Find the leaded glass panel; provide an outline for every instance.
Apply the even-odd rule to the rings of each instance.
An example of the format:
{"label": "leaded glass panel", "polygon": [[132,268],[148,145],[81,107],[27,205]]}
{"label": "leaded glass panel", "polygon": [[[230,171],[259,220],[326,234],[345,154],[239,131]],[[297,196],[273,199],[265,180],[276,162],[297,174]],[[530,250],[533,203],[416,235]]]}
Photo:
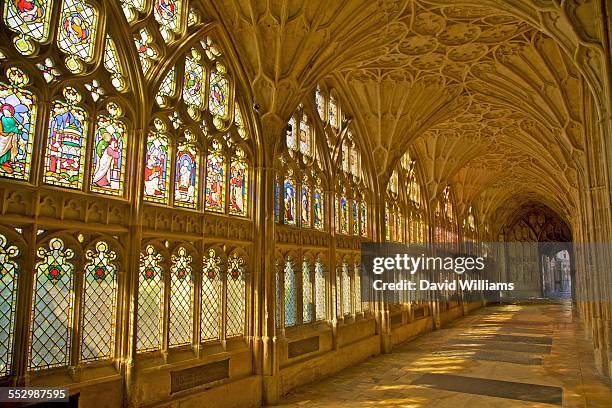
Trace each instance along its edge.
{"label": "leaded glass panel", "polygon": [[39,246],[37,254],[42,260],[37,263],[35,268],[30,340],[30,350],[28,367],[32,370],[37,370],[60,366],[67,366],[70,362],[70,350],[72,342],[73,308],[73,278],[74,266],[70,261],[74,256],[73,249],[65,248],[63,240],[54,237],[49,243],[48,248]]}
{"label": "leaded glass panel", "polygon": [[110,250],[106,242],[100,241],[95,244],[95,249],[86,251],[87,262],[85,266],[82,324],[81,357],[84,362],[112,358],[114,350],[116,305],[117,289],[117,271],[113,262],[116,257],[115,251]]}
{"label": "leaded glass panel", "polygon": [[285,327],[294,326],[297,322],[297,304],[296,281],[294,266],[292,260],[288,259],[285,266],[284,275],[284,299],[285,321]]}
{"label": "leaded glass panel", "polygon": [[161,254],[157,253],[155,249],[152,245],[148,245],[145,250],[140,256],[140,268],[138,292],[138,302],[137,325],[136,336],[137,334],[137,352],[144,352],[157,350],[161,349],[163,322],[163,291],[164,287],[163,280],[163,258]]}
{"label": "leaded glass panel", "polygon": [[13,365],[13,361],[12,357],[14,342],[15,318],[15,309],[17,300],[17,296],[19,265],[16,259],[19,256],[20,252],[18,247],[9,243],[4,235],[0,234],[0,377],[11,374]]}
{"label": "leaded glass panel", "polygon": [[226,312],[227,316],[226,327],[226,337],[238,336],[244,334],[245,314],[245,285],[244,260],[235,253],[228,259],[228,267],[226,280],[227,284],[227,299]]}
{"label": "leaded glass panel", "polygon": [[212,340],[220,338],[220,315],[221,293],[221,284],[220,280],[221,274],[221,258],[217,256],[215,250],[209,249],[208,256],[204,258],[202,282],[201,310],[201,337],[202,341]]}
{"label": "leaded glass panel", "polygon": [[193,323],[193,286],[192,257],[188,255],[185,248],[180,247],[175,255],[171,257],[172,264],[171,269],[170,287],[169,326],[169,346],[172,347],[186,345],[192,343]]}

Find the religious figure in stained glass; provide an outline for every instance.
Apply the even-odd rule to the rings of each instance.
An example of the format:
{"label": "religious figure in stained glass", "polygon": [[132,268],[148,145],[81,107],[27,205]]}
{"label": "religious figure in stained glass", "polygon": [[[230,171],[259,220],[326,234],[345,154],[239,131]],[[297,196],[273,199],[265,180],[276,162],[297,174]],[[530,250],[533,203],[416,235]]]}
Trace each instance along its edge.
{"label": "religious figure in stained glass", "polygon": [[310,188],[308,184],[304,182],[302,185],[301,200],[301,225],[304,227],[310,227],[310,213],[311,209],[310,200]]}
{"label": "religious figure in stained glass", "polygon": [[245,216],[247,215],[248,189],[248,165],[244,158],[244,152],[241,148],[237,148],[230,167],[229,182],[229,213],[233,215]]}
{"label": "religious figure in stained glass", "polygon": [[59,101],[54,102],[50,113],[48,139],[45,160],[44,182],[60,186],[80,189],[82,184],[88,122],[87,121],[87,112],[82,108],[76,105],[81,99],[80,95],[72,86],[64,89],[64,96],[67,102]]}
{"label": "religious figure in stained glass", "polygon": [[178,144],[175,175],[175,193],[174,197],[175,205],[190,208],[195,208],[197,203],[198,179],[197,174],[199,158],[198,150],[194,143],[195,139],[195,135],[190,131],[186,129],[185,134],[185,140]]}
{"label": "religious figure in stained glass", "polygon": [[108,115],[103,114],[99,115],[94,136],[94,148],[92,153],[93,159],[93,167],[91,187],[92,191],[119,196],[123,195],[125,173],[126,169],[126,159],[127,133],[126,128],[122,121],[117,118],[122,113],[118,105],[112,102],[107,105]]}
{"label": "religious figure in stained glass", "polygon": [[361,236],[366,237],[367,237],[367,206],[363,201],[360,205],[360,232]]}
{"label": "religious figure in stained glass", "polygon": [[217,140],[213,140],[207,157],[206,168],[206,181],[205,194],[206,200],[205,205],[207,210],[221,213],[225,211],[225,187],[226,179],[225,160],[221,144]]}
{"label": "religious figure in stained glass", "polygon": [[296,213],[295,215],[296,205],[295,183],[292,178],[286,178],[284,184],[284,224],[295,225],[296,221]]}
{"label": "religious figure in stained glass", "polygon": [[162,203],[166,203],[168,198],[167,186],[169,181],[169,144],[167,136],[161,132],[164,130],[163,125],[160,121],[156,121],[158,131],[150,133],[147,140],[146,159],[144,173],[144,196],[145,200]]}
{"label": "religious figure in stained glass", "polygon": [[348,201],[345,196],[341,196],[340,199],[340,233],[345,234],[349,234],[349,206]]}
{"label": "religious figure in stained glass", "polygon": [[214,123],[217,128],[222,128],[222,120],[227,119],[229,112],[229,82],[225,75],[224,76],[225,69],[223,65],[217,62],[216,69],[212,71],[210,75],[209,108],[211,113],[214,117]]}
{"label": "religious figure in stained glass", "polygon": [[27,75],[17,68],[11,68],[6,72],[11,84],[9,85],[0,82],[0,176],[28,180],[30,170],[36,112],[35,98],[32,93],[22,88],[28,81]]}
{"label": "religious figure in stained glass", "polygon": [[323,229],[324,225],[324,221],[323,216],[324,218],[323,203],[323,197],[321,191],[317,188],[314,193],[313,198],[313,221],[315,229]]}

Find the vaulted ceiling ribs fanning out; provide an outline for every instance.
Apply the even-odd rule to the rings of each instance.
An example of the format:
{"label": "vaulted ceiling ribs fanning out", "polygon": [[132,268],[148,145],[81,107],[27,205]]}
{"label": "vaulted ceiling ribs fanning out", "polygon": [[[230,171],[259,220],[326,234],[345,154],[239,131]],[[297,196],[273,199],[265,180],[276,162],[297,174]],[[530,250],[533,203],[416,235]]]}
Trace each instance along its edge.
{"label": "vaulted ceiling ribs fanning out", "polygon": [[386,184],[396,163],[406,151],[417,157],[428,197],[435,197],[449,184],[453,184],[459,213],[464,213],[471,204],[493,222],[513,212],[525,201],[542,202],[569,220],[576,211],[579,174],[584,171],[585,129],[585,101],[597,100],[604,85],[596,78],[602,78],[603,60],[597,49],[596,27],[588,16],[596,12],[594,2],[562,7],[553,1],[465,1],[460,3],[445,1],[296,1],[264,2],[228,0],[217,2],[217,11],[232,34],[237,49],[246,57],[244,63],[255,93],[262,96],[263,122],[272,127],[296,105],[300,96],[322,79],[331,83],[351,105],[355,123],[367,138],[380,185]]}

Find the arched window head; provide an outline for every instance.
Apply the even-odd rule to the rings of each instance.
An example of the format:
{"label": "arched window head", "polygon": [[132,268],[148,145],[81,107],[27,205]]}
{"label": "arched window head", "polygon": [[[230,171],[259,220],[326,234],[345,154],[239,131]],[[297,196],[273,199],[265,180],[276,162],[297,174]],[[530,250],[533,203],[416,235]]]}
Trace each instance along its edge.
{"label": "arched window head", "polygon": [[339,110],[338,105],[336,98],[332,95],[329,100],[328,121],[328,122],[334,129],[338,129],[340,126]]}
{"label": "arched window head", "polygon": [[326,99],[322,92],[321,88],[318,84],[315,91],[315,103],[317,111],[319,115],[319,117],[324,123],[327,119],[326,114]]}
{"label": "arched window head", "polygon": [[397,170],[394,170],[390,178],[388,188],[390,193],[392,197],[397,198],[397,197],[399,193],[399,183],[398,174]]}

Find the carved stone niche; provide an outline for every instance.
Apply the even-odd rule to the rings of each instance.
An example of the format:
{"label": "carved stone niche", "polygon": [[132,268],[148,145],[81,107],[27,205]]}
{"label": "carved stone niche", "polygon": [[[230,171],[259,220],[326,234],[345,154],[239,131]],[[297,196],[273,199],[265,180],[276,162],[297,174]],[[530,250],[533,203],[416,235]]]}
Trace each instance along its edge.
{"label": "carved stone niche", "polygon": [[13,214],[25,216],[29,216],[33,215],[34,193],[31,191],[26,191],[7,189],[2,189],[0,192],[0,204],[4,204],[0,208],[5,208],[4,214]]}

